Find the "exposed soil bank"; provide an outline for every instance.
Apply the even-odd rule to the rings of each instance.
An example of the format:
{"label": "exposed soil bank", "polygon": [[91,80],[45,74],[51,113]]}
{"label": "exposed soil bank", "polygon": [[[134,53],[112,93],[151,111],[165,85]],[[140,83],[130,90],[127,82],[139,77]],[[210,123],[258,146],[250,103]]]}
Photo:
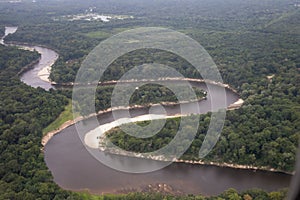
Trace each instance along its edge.
{"label": "exposed soil bank", "polygon": [[[74,120],[71,120],[64,123],[61,127],[56,130],[50,132],[45,135],[42,140],[42,145],[45,146],[50,139],[56,134],[57,134],[66,128],[70,126],[75,124],[76,122],[103,114],[118,110],[126,110],[140,108],[146,108],[150,106],[156,105],[158,104],[151,104],[147,105],[136,105],[128,107],[123,107],[109,108],[105,110],[101,111],[100,111],[96,114],[92,114],[88,116],[84,117],[79,117]],[[206,81],[198,79],[184,79],[184,81],[196,82],[200,83],[204,83],[204,82],[222,87],[224,87],[230,90],[235,93],[237,93],[236,91],[229,86],[225,84],[215,82],[211,81]],[[232,104],[228,106],[227,110],[232,110],[240,108],[243,104],[244,100],[240,99],[239,100]],[[177,105],[181,103],[189,103],[187,102],[173,103],[167,102],[163,102],[162,105],[170,106],[173,105]],[[167,78],[162,81],[183,81],[182,79],[173,79],[175,78],[169,79]],[[123,82],[125,83],[138,82],[135,80],[131,80]],[[117,81],[110,81],[106,84],[116,84]],[[161,81],[163,80],[151,80],[149,81],[153,82]],[[178,117],[178,115],[174,115],[174,117]],[[101,84],[105,84],[107,83],[103,83]]]}

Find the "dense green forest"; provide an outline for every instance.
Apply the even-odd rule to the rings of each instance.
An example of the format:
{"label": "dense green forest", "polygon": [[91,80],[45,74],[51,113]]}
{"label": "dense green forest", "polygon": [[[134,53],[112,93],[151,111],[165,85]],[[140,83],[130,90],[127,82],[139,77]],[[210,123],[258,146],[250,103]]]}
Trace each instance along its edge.
{"label": "dense green forest", "polygon": [[[0,45],[0,111],[0,145],[0,158],[1,162],[0,167],[0,199],[48,199],[54,197],[53,191],[59,190],[58,186],[52,182],[52,177],[44,162],[40,143],[42,135],[42,128],[55,119],[63,109],[64,105],[67,103],[67,99],[63,96],[54,91],[47,92],[40,88],[36,89],[30,87],[21,82],[17,74],[22,68],[38,58],[38,54]],[[62,195],[67,192],[61,192]],[[61,195],[58,193],[58,197]]]}
{"label": "dense green forest", "polygon": [[[179,103],[179,102],[175,94],[171,90],[166,87],[160,85],[154,84],[146,84],[136,89],[129,100],[129,106],[138,105],[143,105],[145,106],[164,102],[167,103]],[[95,101],[95,109],[98,111],[107,109],[111,107],[111,99],[114,88],[114,84],[109,86],[105,86],[97,87]],[[182,100],[187,101],[191,101],[200,100],[206,96],[206,93],[199,88],[193,87],[194,92],[195,90],[196,99],[186,99],[188,96],[186,91],[184,85],[177,84],[178,91],[179,91],[177,95],[183,98]],[[119,98],[123,98],[127,91],[122,89],[118,95]],[[86,94],[82,93],[81,98],[83,99],[87,98]],[[86,114],[85,112],[81,114]],[[80,108],[84,110],[86,109]]]}
{"label": "dense green forest", "polygon": [[[197,0],[168,0],[142,1],[138,0],[124,1],[114,0],[110,2],[88,0],[83,3],[79,0],[43,0],[35,2],[27,1],[20,3],[0,2],[0,36],[4,34],[4,25],[19,26],[17,33],[7,36],[6,41],[12,41],[44,45],[56,50],[60,55],[51,72],[50,78],[57,83],[73,82],[77,71],[85,57],[98,43],[112,35],[131,28],[146,26],[161,26],[171,28],[186,34],[200,42],[212,57],[220,70],[225,82],[236,88],[245,102],[244,106],[238,110],[228,111],[224,129],[219,141],[211,153],[206,157],[204,161],[224,162],[267,167],[292,172],[294,168],[296,150],[300,136],[300,78],[299,74],[300,64],[299,28],[300,12],[294,0],[279,1],[267,0],[231,0],[225,1],[217,0],[201,2]],[[98,197],[87,194],[70,192],[60,189],[55,183],[44,162],[41,143],[42,130],[59,116],[71,96],[71,92],[66,90],[54,90],[46,91],[40,88],[34,89],[22,83],[17,75],[22,68],[38,58],[38,54],[0,45],[0,186],[0,199],[214,199],[283,199],[286,195],[286,191],[269,193],[259,190],[251,190],[239,193],[232,189],[224,192],[217,197],[209,197],[193,196],[175,197],[162,194],[148,194],[136,193],[125,195],[109,195]],[[187,77],[201,78],[189,63],[170,53],[154,50],[145,49],[126,54],[115,61],[106,72],[102,80],[114,80],[120,78],[122,74],[137,65],[155,62],[172,66]],[[164,146],[173,136],[178,119],[168,120],[164,130],[156,136],[147,140],[132,138],[116,129],[109,136],[116,144],[127,150],[147,152]],[[164,101],[174,101],[171,91],[149,85],[132,97],[132,102],[143,104]],[[121,15],[132,15],[133,19],[113,20],[109,22],[77,20],[78,21],[55,20],[57,17],[87,13],[93,7],[93,13]],[[211,114],[201,115],[198,133],[192,145],[182,158],[186,159],[197,159],[199,149],[204,138]],[[96,109],[101,110],[109,107],[112,86],[104,86],[97,89]],[[202,91],[198,91],[198,97],[202,97]]]}
{"label": "dense green forest", "polygon": [[[224,81],[239,88],[245,82],[255,82],[265,75],[276,72],[284,58],[288,58],[292,61],[299,59],[296,52],[298,47],[297,43],[299,31],[298,21],[299,17],[299,9],[293,5],[293,1],[280,2],[266,1],[243,1],[231,0],[229,4],[223,1],[214,1],[210,3],[200,4],[193,0],[185,3],[168,1],[163,3],[159,1],[152,5],[148,3],[135,1],[129,4],[118,2],[113,8],[104,4],[100,1],[87,3],[83,5],[79,3],[70,6],[66,0],[64,6],[52,5],[44,8],[43,15],[40,19],[29,16],[25,24],[20,18],[28,15],[28,10],[33,10],[37,15],[41,15],[39,4],[24,4],[24,11],[12,16],[15,6],[3,6],[3,17],[0,22],[4,24],[19,24],[19,29],[17,33],[6,38],[9,40],[41,44],[51,47],[57,50],[61,56],[53,68],[51,79],[57,82],[72,82],[84,56],[102,40],[114,34],[127,29],[143,26],[160,26],[169,27],[183,32],[200,42],[211,55],[222,72]],[[92,21],[88,22],[83,20],[73,21],[54,21],[52,17],[61,15],[84,13],[90,6],[96,6],[95,12],[116,14],[129,13],[135,17],[131,19],[106,23],[99,21]],[[112,76],[105,76],[104,79],[118,79],[114,71],[122,73],[142,61],[151,59],[151,53],[147,53],[147,57],[143,51],[135,54],[138,59],[131,59],[130,55],[124,56],[123,63],[117,63],[111,67],[111,72],[106,72]],[[173,63],[165,53],[161,52],[153,58],[157,61]],[[179,71],[188,77],[196,77],[189,71],[184,72]],[[167,9],[160,13],[161,9]],[[185,63],[180,65],[187,67]],[[283,27],[278,30],[278,26]],[[241,70],[233,70],[237,68]]]}
{"label": "dense green forest", "polygon": [[[199,88],[195,87],[190,88],[195,92],[195,99],[189,99],[189,94],[186,89],[184,84],[179,83],[176,85],[177,91],[177,96],[168,88],[164,86],[159,84],[149,83],[136,88],[129,100],[128,104],[129,106],[140,105],[148,107],[154,104],[162,103],[163,104],[175,103],[175,104],[179,103],[179,99],[176,97],[180,97],[180,101],[195,101],[202,100],[206,98],[206,92]],[[104,110],[112,107],[111,98],[115,87],[115,83],[111,85],[106,85],[98,86],[96,90],[95,97],[95,110],[98,111]],[[90,96],[85,89],[78,89],[76,99],[80,99],[80,101],[84,103],[77,108],[77,106],[74,110],[82,115],[88,115],[94,112],[93,110],[90,110],[88,101],[90,100]],[[122,98],[126,95],[128,91],[123,88],[121,88],[116,98],[115,97],[115,102],[121,102],[117,99]],[[72,97],[71,93],[70,88],[64,88],[63,93],[68,97]],[[129,84],[123,84],[123,87],[133,87]],[[121,106],[119,105],[113,105],[116,106]]]}
{"label": "dense green forest", "polygon": [[[298,73],[293,70],[285,74],[287,82],[279,81],[284,77],[274,77],[271,83],[265,79],[265,86],[261,88],[263,90],[256,97],[250,96],[246,101],[243,107],[238,110],[227,112],[226,122],[219,141],[212,151],[203,161],[223,162],[258,166],[293,172],[294,168],[298,142],[300,138],[299,132],[300,118],[299,95],[298,97],[299,89],[299,77],[291,78],[291,74]],[[112,142],[124,149],[139,152],[149,152],[160,148],[169,143],[177,132],[180,120],[176,119],[169,119],[166,124],[165,128],[153,138],[147,139],[134,138],[126,134],[119,129],[115,129],[109,132],[109,136]],[[198,154],[210,121],[209,114],[201,116],[198,133],[190,148],[181,158],[191,160],[198,160]]]}
{"label": "dense green forest", "polygon": [[251,190],[239,193],[233,189],[228,190],[216,197],[207,197],[190,195],[188,196],[177,197],[161,194],[151,193],[147,194],[139,193],[134,193],[126,195],[106,195],[98,197],[83,193],[78,193],[68,192],[61,189],[52,181],[52,177],[43,160],[43,155],[40,143],[42,135],[42,129],[57,117],[68,101],[59,91],[51,90],[48,92],[40,88],[36,89],[30,87],[21,82],[16,74],[24,67],[39,57],[37,53],[20,50],[10,47],[0,46],[1,67],[0,70],[0,109],[0,116],[1,114],[0,127],[1,132],[0,139],[0,158],[1,162],[0,167],[0,199],[18,199],[22,200],[43,199],[97,199],[101,200],[108,199],[126,199],[139,200],[143,199],[147,200],[154,199],[184,199],[188,200],[205,199],[209,200],[218,199],[226,199],[230,198],[239,199],[245,198],[252,199],[282,199],[286,194],[286,190],[275,192],[267,193],[261,190]]}

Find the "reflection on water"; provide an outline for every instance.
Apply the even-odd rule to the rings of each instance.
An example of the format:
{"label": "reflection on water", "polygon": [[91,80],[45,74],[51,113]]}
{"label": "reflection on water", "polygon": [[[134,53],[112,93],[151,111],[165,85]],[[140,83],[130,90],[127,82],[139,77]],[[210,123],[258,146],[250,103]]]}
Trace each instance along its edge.
{"label": "reflection on water", "polygon": [[[94,193],[100,194],[104,193],[138,191],[148,191],[148,189],[162,183],[169,191],[171,187],[173,194],[196,194],[213,195],[218,194],[229,188],[235,188],[240,191],[252,188],[260,188],[270,191],[289,186],[291,176],[284,174],[259,171],[234,169],[210,166],[204,166],[179,163],[174,163],[158,171],[144,174],[132,174],[120,172],[112,169],[102,164],[90,155],[81,141],[77,133],[75,126],[71,126],[52,138],[47,144],[45,148],[45,160],[54,177],[54,181],[64,188],[74,190],[82,190],[87,189]],[[126,167],[147,166],[158,166],[163,164],[157,161],[106,154],[102,152],[97,152],[113,162],[118,162]],[[113,121],[112,113],[107,113],[100,116],[98,120],[101,125]],[[145,109],[132,109],[130,113],[132,117],[147,114],[149,110]],[[87,120],[82,123],[86,133],[95,128],[94,122]],[[208,100],[199,103],[201,113],[207,112],[210,108],[209,97]],[[227,89],[227,101],[228,105],[237,100],[238,96]],[[170,114],[175,114],[180,112],[180,106],[170,106],[165,109]],[[193,112],[194,103],[185,104],[187,111]],[[205,88],[204,84],[197,86]],[[212,91],[218,92],[217,89]],[[92,151],[98,151],[97,149]]]}
{"label": "reflection on water", "polygon": [[[39,53],[41,54],[41,58],[38,63],[33,66],[33,69],[27,71],[21,75],[21,81],[35,88],[40,87],[45,89],[48,90],[53,87],[50,82],[41,79],[38,75],[39,72],[43,69],[51,65],[56,61],[58,57],[57,53],[50,49],[38,46],[22,45],[17,45],[18,47],[30,50],[35,50]],[[4,44],[4,39],[7,35],[15,33],[17,31],[18,27],[5,27],[5,35],[0,41],[1,44]]]}
{"label": "reflection on water", "polygon": [[[235,188],[240,191],[252,188],[259,188],[270,191],[289,186],[291,176],[284,174],[259,171],[234,169],[210,166],[202,166],[178,163],[174,163],[167,167],[158,171],[144,174],[129,174],[113,170],[100,163],[90,155],[81,141],[77,133],[75,126],[71,126],[52,138],[47,144],[45,148],[45,159],[46,163],[54,177],[54,181],[64,188],[74,190],[83,190],[87,189],[94,193],[100,194],[105,193],[136,191],[146,191],[150,188],[158,185],[175,194],[196,194],[213,195],[218,194],[229,188]],[[45,89],[52,88],[51,84],[42,80],[38,76],[38,72],[50,63],[56,60],[58,55],[52,50],[45,48],[33,46],[42,56],[40,62],[35,65],[33,70],[28,71],[22,75],[21,80],[27,84],[36,87],[41,87]],[[140,165],[143,166],[158,166],[162,164],[157,161],[126,157],[106,154],[98,152],[104,156],[127,167]],[[210,102],[210,95],[208,99],[199,103],[201,113],[206,113],[211,109]],[[107,123],[113,120],[111,113],[100,115],[99,120],[101,124]],[[234,102],[238,99],[237,95],[227,90],[227,99],[228,105]],[[147,109],[137,109],[131,111],[131,116],[137,116],[149,113]],[[186,114],[194,112],[195,103],[183,104]],[[180,106],[173,106],[166,109],[169,115],[177,114],[180,110]],[[95,128],[92,122],[87,121],[83,121],[86,132]],[[17,27],[6,27],[5,35],[16,32]],[[214,87],[214,96],[218,96],[218,87]],[[197,86],[206,89],[204,84]],[[3,37],[0,41],[3,45]]]}
{"label": "reflection on water", "polygon": [[[149,186],[162,183],[171,186],[174,190],[178,190],[185,193],[212,195],[218,194],[229,188],[235,188],[240,191],[252,188],[260,188],[270,191],[289,186],[291,176],[279,173],[275,173],[259,171],[234,169],[210,166],[202,166],[178,163],[174,163],[163,169],[155,172],[143,174],[132,174],[120,172],[112,169],[100,163],[90,155],[81,142],[76,132],[75,126],[71,126],[52,138],[45,147],[45,159],[46,163],[54,177],[54,181],[64,188],[74,190],[78,190],[89,189],[91,192],[99,194],[122,191],[128,191],[133,188],[139,191]],[[106,155],[106,156],[127,166],[143,165],[146,166],[152,165],[157,166],[160,162],[149,160],[112,155]],[[89,126],[88,120],[85,126]]]}

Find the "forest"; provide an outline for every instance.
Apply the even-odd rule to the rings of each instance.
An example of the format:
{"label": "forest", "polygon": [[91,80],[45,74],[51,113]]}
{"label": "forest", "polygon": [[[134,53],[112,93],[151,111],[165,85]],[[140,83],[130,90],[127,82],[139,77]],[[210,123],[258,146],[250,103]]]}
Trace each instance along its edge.
{"label": "forest", "polygon": [[[244,1],[233,0],[225,1],[215,0],[202,4],[195,0],[180,1],[174,0],[147,2],[142,3],[137,0],[125,1],[116,0],[110,3],[88,0],[83,4],[80,0],[48,1],[43,0],[39,2],[25,1],[21,3],[0,2],[0,36],[4,34],[4,26],[19,26],[18,32],[5,38],[7,42],[38,44],[52,48],[60,54],[59,60],[53,66],[50,77],[56,83],[67,83],[74,82],[77,71],[87,54],[100,42],[112,35],[131,28],[146,26],[161,26],[180,31],[200,42],[212,57],[221,72],[224,82],[235,88],[246,102],[241,109],[227,112],[225,125],[218,143],[204,161],[222,162],[271,168],[288,172],[293,172],[300,135],[300,63],[299,28],[300,11],[293,0],[279,1],[264,0]],[[39,58],[38,52],[30,52],[0,45],[0,199],[157,199],[273,199],[285,199],[288,190],[268,192],[256,189],[240,192],[230,189],[215,197],[207,197],[199,195],[173,196],[168,194],[146,193],[133,193],[125,195],[106,195],[100,196],[63,190],[56,184],[44,161],[41,143],[43,129],[56,119],[71,99],[71,90],[50,89],[48,92],[41,88],[32,88],[21,82],[18,75],[21,70]],[[143,49],[125,55],[116,60],[105,73],[102,81],[119,79],[125,72],[137,65],[156,62],[172,66],[186,77],[202,78],[185,60],[170,53],[156,50]],[[146,140],[132,138],[116,128],[107,134],[113,142],[126,150],[146,152],[162,147],[173,138],[179,119],[168,119],[165,127],[158,135]],[[172,96],[172,92],[163,87],[148,85],[135,93],[131,100],[135,104],[146,104],[164,101],[177,101]],[[54,21],[55,17],[84,13],[91,7],[95,7],[93,12],[118,15],[127,14],[135,18],[126,20],[113,20],[107,23],[99,21]],[[190,160],[196,160],[210,120],[210,113],[200,116],[200,125],[194,142],[182,158]],[[97,90],[96,107],[98,111],[109,107],[113,86],[99,86]],[[204,97],[203,91],[196,91],[198,98]]]}
{"label": "forest", "polygon": [[89,194],[64,191],[57,186],[52,180],[51,175],[44,162],[40,143],[42,135],[42,128],[44,127],[56,118],[68,102],[67,98],[58,91],[54,90],[46,91],[40,88],[36,89],[30,87],[21,82],[16,74],[25,66],[35,60],[40,56],[35,52],[30,52],[21,50],[11,47],[0,46],[1,66],[0,72],[1,104],[1,114],[0,128],[1,132],[0,141],[1,146],[0,153],[0,180],[0,199],[20,199],[24,200],[39,199],[130,199],[178,199],[205,199],[236,198],[240,199],[245,197],[256,199],[262,198],[267,199],[280,199],[286,195],[286,190],[268,193],[261,190],[251,190],[240,193],[233,189],[228,190],[218,197],[207,197],[190,195],[188,196],[176,197],[169,195],[150,193],[146,194],[140,193],[134,193],[126,195],[106,195],[97,197]]}

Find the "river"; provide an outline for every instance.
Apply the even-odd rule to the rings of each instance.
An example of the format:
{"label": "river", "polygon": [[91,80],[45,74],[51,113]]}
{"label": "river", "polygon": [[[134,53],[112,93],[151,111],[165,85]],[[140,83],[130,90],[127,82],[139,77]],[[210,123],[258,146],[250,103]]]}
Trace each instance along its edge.
{"label": "river", "polygon": [[[17,45],[18,47],[29,50],[34,50],[38,52],[41,56],[41,57],[38,63],[34,65],[32,69],[27,71],[22,74],[21,75],[21,81],[35,88],[40,87],[45,89],[48,90],[53,87],[49,81],[48,79],[50,72],[50,66],[54,64],[54,63],[58,58],[58,54],[54,51],[50,49],[39,46],[35,46],[35,45],[31,46],[27,45]],[[16,32],[18,28],[16,27],[5,27],[5,33],[4,37],[0,40],[0,44],[10,45],[14,45],[12,44],[6,44],[4,43],[4,39],[7,35],[12,34]]]}
{"label": "river", "polygon": [[[276,190],[284,187],[288,187],[292,176],[283,173],[254,170],[237,169],[222,167],[196,165],[180,163],[174,163],[158,171],[144,174],[132,174],[120,172],[112,169],[100,163],[93,157],[88,152],[78,136],[75,126],[70,126],[53,137],[45,146],[45,161],[54,178],[54,181],[63,188],[78,191],[87,190],[93,193],[99,194],[108,193],[125,193],[133,191],[153,191],[154,189],[167,191],[176,194],[193,194],[214,195],[218,194],[229,188],[233,188],[242,191],[253,188],[258,188],[270,191]],[[21,76],[21,80],[30,86],[48,89],[52,87],[50,83],[41,79],[38,75],[39,72],[57,59],[58,55],[53,51],[44,47],[32,46],[42,54],[42,59],[34,67],[34,69],[28,71]],[[127,167],[134,166],[149,166],[153,165],[158,166],[162,164],[158,161],[105,154],[110,159],[118,162]],[[106,113],[97,117],[101,124],[108,123],[113,120],[111,113]],[[235,93],[230,90],[226,90],[228,105],[236,101],[238,97]],[[95,128],[91,120],[80,121],[84,126],[87,132]],[[142,109],[136,109],[131,111],[131,116],[138,116],[149,112],[144,108]],[[199,102],[201,112],[207,112],[209,100]],[[170,114],[174,114],[178,113],[179,106],[171,106],[167,109]],[[186,105],[187,110],[193,111],[194,103]],[[10,27],[6,27],[6,33],[13,33]],[[216,87],[212,92],[217,92],[219,87]],[[203,83],[198,86],[205,88]],[[103,152],[97,152],[100,154],[104,154]]]}

